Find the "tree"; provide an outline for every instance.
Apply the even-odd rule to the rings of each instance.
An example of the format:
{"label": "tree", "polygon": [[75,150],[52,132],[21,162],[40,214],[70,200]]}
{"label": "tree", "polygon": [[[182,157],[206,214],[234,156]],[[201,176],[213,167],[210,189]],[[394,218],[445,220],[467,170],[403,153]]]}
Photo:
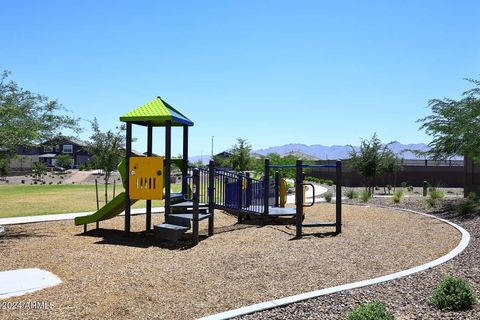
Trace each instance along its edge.
{"label": "tree", "polygon": [[231,161],[229,156],[228,156],[217,154],[218,155],[214,155],[212,159],[214,162],[216,166],[223,168],[227,168],[231,167]]}
{"label": "tree", "polygon": [[32,166],[32,174],[34,178],[34,179],[39,180],[45,175],[47,171],[47,167],[46,166],[44,163],[37,161],[39,162],[34,162]]}
{"label": "tree", "polygon": [[29,147],[37,143],[49,140],[58,135],[62,129],[70,129],[76,132],[80,131],[78,124],[78,119],[65,115],[68,111],[60,104],[55,100],[51,100],[45,96],[33,93],[20,87],[15,82],[7,80],[9,73],[8,71],[3,71],[0,76],[0,150],[2,150],[3,158],[7,158],[12,157],[15,153],[17,146]]}
{"label": "tree", "polygon": [[7,159],[0,159],[0,178],[5,179],[5,178],[10,172],[10,161]]}
{"label": "tree", "polygon": [[361,139],[361,144],[358,153],[352,145],[349,154],[350,159],[348,163],[350,167],[356,169],[364,178],[366,188],[371,195],[373,195],[373,190],[375,178],[380,171],[382,160],[388,149],[388,144],[383,146],[380,140],[375,133],[370,140]]}
{"label": "tree", "polygon": [[462,93],[462,99],[457,100],[445,98],[443,99],[433,99],[429,101],[428,106],[431,110],[433,114],[417,121],[423,123],[420,128],[426,131],[433,139],[429,144],[429,150],[425,153],[435,159],[443,159],[458,155],[462,155],[472,158],[475,162],[480,162],[480,139],[477,138],[480,131],[480,80],[466,79],[476,87]]}
{"label": "tree", "polygon": [[105,201],[108,202],[107,190],[108,182],[112,172],[116,170],[119,163],[125,156],[124,148],[125,144],[125,138],[123,132],[125,130],[124,126],[118,127],[116,133],[109,129],[106,133],[101,131],[98,122],[95,117],[91,124],[93,133],[90,140],[87,144],[86,149],[92,156],[92,162],[95,169],[99,169],[104,172],[105,192]]}
{"label": "tree", "polygon": [[[393,178],[393,185],[395,189],[397,184],[396,178],[397,172],[403,170],[403,159],[400,159],[392,150],[386,149],[380,161],[379,173],[383,175],[391,175]],[[384,193],[385,191],[385,185],[384,187]],[[389,192],[390,194],[390,189]]]}
{"label": "tree", "polygon": [[71,156],[67,154],[59,154],[61,155],[57,155],[55,159],[56,159],[56,164],[61,167],[65,169],[67,169],[71,167],[72,161],[73,160]]}
{"label": "tree", "polygon": [[232,154],[230,157],[230,161],[232,166],[235,171],[246,171],[251,169],[252,160],[250,154],[252,148],[250,144],[248,144],[247,140],[241,138],[237,138],[237,142],[232,148]]}

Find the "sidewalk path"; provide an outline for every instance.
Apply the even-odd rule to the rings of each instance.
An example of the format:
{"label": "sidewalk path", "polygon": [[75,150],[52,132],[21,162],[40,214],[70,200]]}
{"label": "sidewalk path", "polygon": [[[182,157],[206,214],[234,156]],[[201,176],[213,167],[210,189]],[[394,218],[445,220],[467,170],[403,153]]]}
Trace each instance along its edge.
{"label": "sidewalk path", "polygon": [[[315,188],[315,195],[313,194],[313,190],[311,186],[307,185],[306,198],[308,199],[312,199],[314,195],[316,200],[318,198],[322,195],[328,191],[328,189],[322,186],[314,184]],[[295,194],[289,194],[291,195],[287,195],[287,204],[295,204]],[[286,181],[290,183],[294,183],[294,180],[290,179],[286,179]]]}
{"label": "sidewalk path", "polygon": [[[95,212],[78,212],[76,213],[55,214],[45,215],[28,216],[18,217],[4,218],[0,218],[0,225],[22,224],[26,223],[45,222],[51,221],[72,220],[76,217],[81,216],[89,215]],[[145,213],[145,208],[140,208],[136,209],[132,209],[130,214],[136,215]],[[164,212],[164,207],[152,207],[152,213],[159,213]],[[124,213],[120,214],[123,215]]]}
{"label": "sidewalk path", "polygon": [[20,269],[0,272],[0,299],[5,299],[11,297],[18,296],[60,284],[62,281],[55,275],[47,271],[36,268],[29,269]]}

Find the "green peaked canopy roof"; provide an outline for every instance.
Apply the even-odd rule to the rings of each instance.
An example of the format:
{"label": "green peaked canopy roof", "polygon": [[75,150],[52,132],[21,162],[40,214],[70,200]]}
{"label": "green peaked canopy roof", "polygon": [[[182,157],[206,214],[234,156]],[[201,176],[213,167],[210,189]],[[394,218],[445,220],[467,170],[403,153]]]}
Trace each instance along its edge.
{"label": "green peaked canopy roof", "polygon": [[150,123],[155,126],[165,126],[166,121],[170,120],[172,126],[193,126],[193,122],[159,97],[121,116],[119,121],[126,122],[130,122],[142,125]]}

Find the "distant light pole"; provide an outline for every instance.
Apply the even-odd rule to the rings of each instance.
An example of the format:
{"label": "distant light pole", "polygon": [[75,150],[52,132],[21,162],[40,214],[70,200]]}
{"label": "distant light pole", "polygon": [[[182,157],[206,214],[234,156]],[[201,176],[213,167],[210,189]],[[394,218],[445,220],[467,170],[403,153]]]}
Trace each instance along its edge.
{"label": "distant light pole", "polygon": [[213,150],[214,140],[214,136],[212,136],[211,141],[211,157],[213,160]]}

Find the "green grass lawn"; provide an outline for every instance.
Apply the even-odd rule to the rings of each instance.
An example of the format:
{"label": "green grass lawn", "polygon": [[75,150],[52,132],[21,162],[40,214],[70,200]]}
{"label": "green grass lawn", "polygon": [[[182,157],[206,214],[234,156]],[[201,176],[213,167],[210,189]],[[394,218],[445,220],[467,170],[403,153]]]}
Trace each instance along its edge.
{"label": "green grass lawn", "polygon": [[[96,211],[96,204],[95,185],[4,185],[0,186],[0,218],[49,214]],[[105,201],[103,185],[99,185],[99,193],[100,207],[104,205]],[[181,188],[181,184],[175,184],[171,186],[173,192],[180,192]],[[145,201],[139,201],[131,208],[141,208],[145,207]],[[110,201],[113,197],[113,187],[109,186],[108,200]],[[156,201],[152,201],[152,206],[163,206],[163,201]],[[123,187],[117,185],[116,194],[123,192]]]}

